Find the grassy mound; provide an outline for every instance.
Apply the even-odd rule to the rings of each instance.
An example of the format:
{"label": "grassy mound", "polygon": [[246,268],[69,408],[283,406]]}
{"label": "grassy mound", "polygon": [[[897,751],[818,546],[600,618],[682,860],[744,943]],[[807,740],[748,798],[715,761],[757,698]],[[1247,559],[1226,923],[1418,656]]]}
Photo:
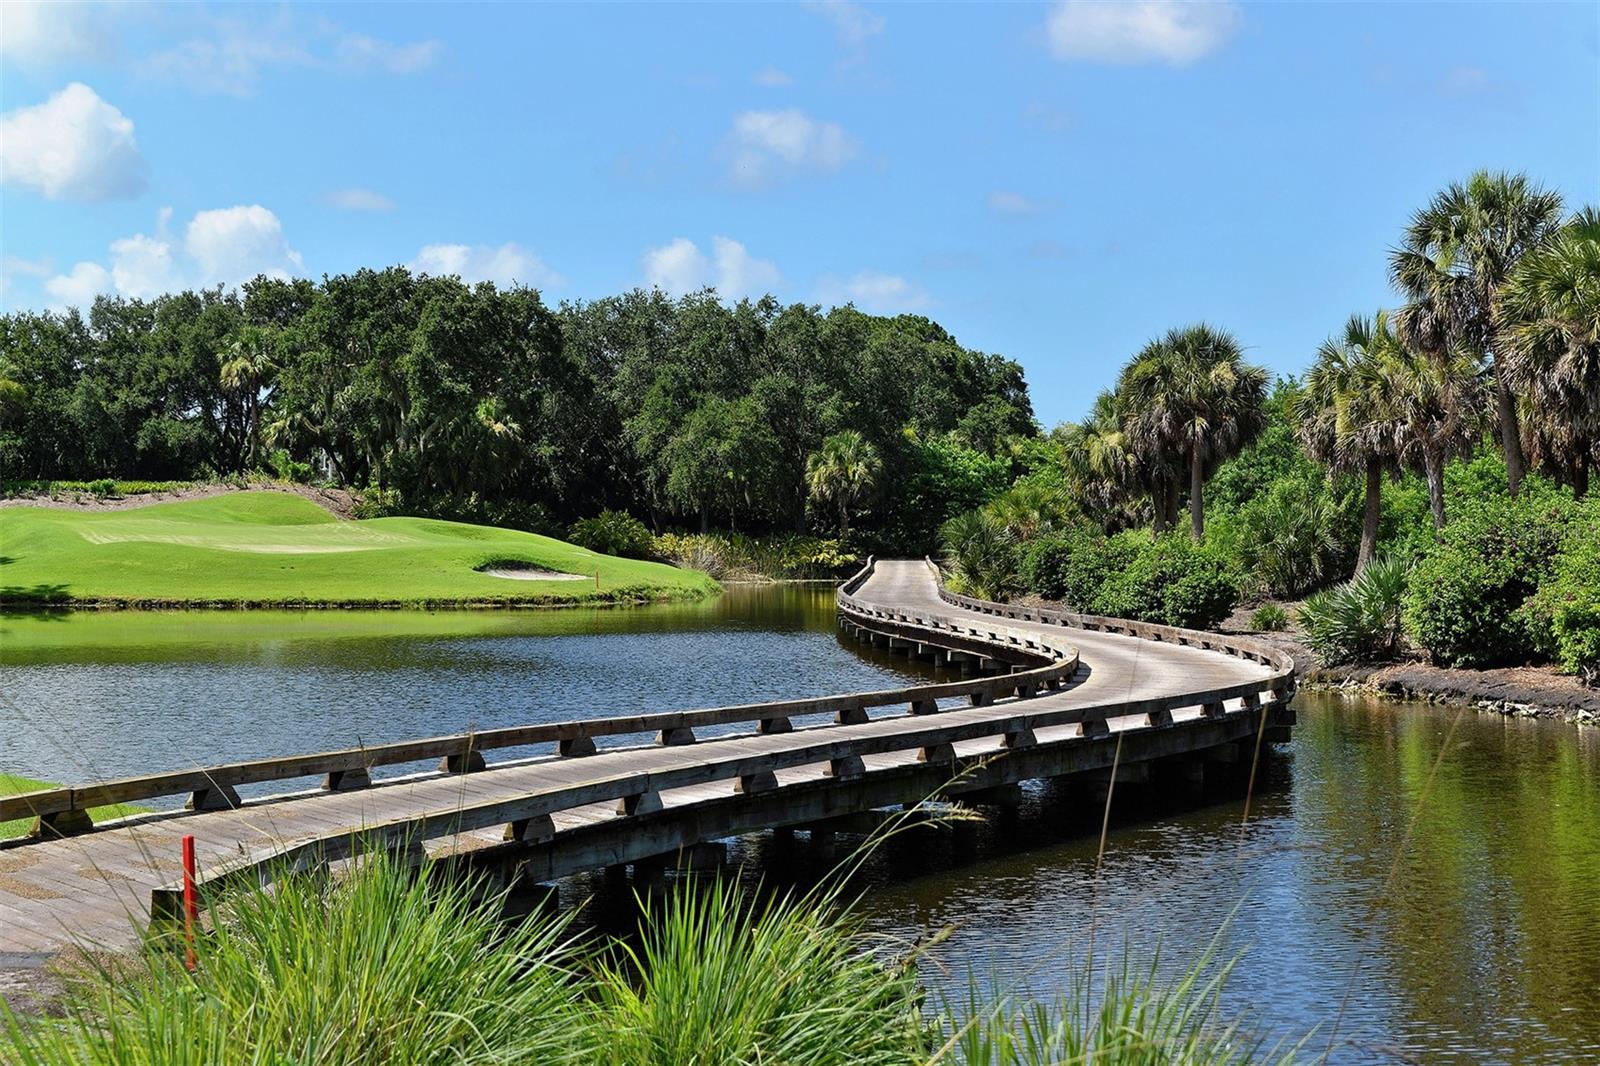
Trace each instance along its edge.
{"label": "grassy mound", "polygon": [[[705,575],[665,565],[602,555],[560,541],[524,532],[410,517],[342,522],[306,499],[282,493],[248,492],[106,513],[23,507],[0,510],[0,598],[7,603],[92,603],[137,606],[184,605],[304,605],[551,604],[652,600],[706,595],[718,587]],[[551,580],[510,579],[479,571],[504,567],[553,571]]]}

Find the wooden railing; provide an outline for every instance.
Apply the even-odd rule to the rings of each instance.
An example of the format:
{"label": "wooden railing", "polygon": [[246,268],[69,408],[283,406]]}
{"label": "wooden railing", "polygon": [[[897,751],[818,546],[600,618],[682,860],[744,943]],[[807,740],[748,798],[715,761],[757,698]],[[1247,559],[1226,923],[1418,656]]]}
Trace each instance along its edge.
{"label": "wooden railing", "polygon": [[940,569],[931,559],[924,562],[931,571],[941,600],[954,606],[992,616],[1060,626],[1070,629],[1126,635],[1152,641],[1216,651],[1271,667],[1273,671],[1271,689],[1285,698],[1293,695],[1295,662],[1289,653],[1268,643],[1231,635],[1054,609],[997,603],[957,594],[945,588]]}
{"label": "wooden railing", "polygon": [[841,615],[883,627],[898,626],[905,635],[929,642],[981,643],[1010,658],[1037,665],[1014,673],[938,684],[703,709],[531,724],[315,753],[215,765],[77,786],[46,789],[0,797],[0,821],[37,818],[36,834],[47,837],[93,830],[90,808],[187,795],[190,809],[225,809],[240,805],[237,786],[322,776],[324,790],[345,790],[370,786],[370,769],[439,759],[440,771],[461,773],[486,769],[483,752],[552,742],[559,756],[574,757],[597,753],[596,739],[654,733],[660,745],[694,743],[694,729],[754,722],[760,734],[790,731],[793,718],[829,714],[842,723],[865,720],[868,708],[906,704],[912,713],[929,713],[940,699],[967,697],[975,705],[1056,685],[1077,671],[1077,652],[1068,642],[1042,642],[1005,625],[962,626],[949,619],[915,617],[862,604],[850,595],[872,574],[876,561],[869,558],[867,565],[838,589]]}

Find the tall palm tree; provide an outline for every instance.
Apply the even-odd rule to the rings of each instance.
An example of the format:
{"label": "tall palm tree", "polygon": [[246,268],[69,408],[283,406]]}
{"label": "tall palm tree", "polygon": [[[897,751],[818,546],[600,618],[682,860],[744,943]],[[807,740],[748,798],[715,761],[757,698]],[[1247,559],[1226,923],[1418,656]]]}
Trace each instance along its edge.
{"label": "tall palm tree", "polygon": [[1425,476],[1435,528],[1442,528],[1446,520],[1443,472],[1449,458],[1469,453],[1480,437],[1484,385],[1477,357],[1461,350],[1437,358],[1397,346],[1361,367],[1362,390],[1389,395],[1397,452],[1402,465]]}
{"label": "tall palm tree", "polygon": [[274,360],[273,339],[267,330],[253,325],[245,325],[235,333],[220,356],[219,382],[224,391],[240,398],[243,402],[245,423],[242,460],[246,467],[260,458],[262,439],[262,410],[270,396],[278,367]]}
{"label": "tall palm tree", "polygon": [[841,537],[848,536],[850,509],[864,500],[876,483],[881,470],[881,462],[877,449],[858,431],[846,430],[833,434],[824,440],[820,449],[808,457],[806,477],[810,495],[820,502],[831,502],[840,508]]}
{"label": "tall palm tree", "polygon": [[1600,210],[1590,206],[1578,212],[1542,245],[1524,255],[1503,289],[1497,311],[1497,326],[1504,341],[1504,364],[1513,386],[1527,401],[1528,440],[1536,457],[1561,482],[1571,484],[1578,498],[1586,495],[1592,466],[1600,460],[1600,310]]}
{"label": "tall palm tree", "polygon": [[1396,322],[1407,343],[1446,363],[1464,350],[1487,362],[1494,380],[1496,421],[1512,494],[1517,492],[1526,467],[1521,446],[1517,406],[1509,376],[1500,364],[1509,339],[1502,335],[1496,310],[1500,292],[1524,254],[1541,243],[1560,224],[1562,205],[1558,194],[1541,189],[1522,174],[1477,171],[1464,183],[1451,184],[1412,217],[1399,247],[1390,253],[1391,278],[1409,300]]}
{"label": "tall palm tree", "polygon": [[1192,536],[1197,541],[1204,538],[1203,484],[1215,467],[1247,446],[1263,428],[1267,378],[1266,369],[1245,362],[1239,345],[1231,335],[1202,323],[1173,331],[1146,346],[1124,370],[1118,386],[1127,431],[1136,448],[1155,469],[1157,531],[1175,524],[1178,493],[1187,472]]}
{"label": "tall palm tree", "polygon": [[1390,328],[1387,313],[1380,311],[1373,319],[1353,314],[1340,337],[1331,337],[1322,344],[1294,407],[1298,438],[1308,454],[1337,473],[1357,473],[1365,478],[1363,523],[1356,567],[1358,573],[1375,558],[1384,474],[1399,470],[1399,441],[1403,431],[1395,412],[1395,381],[1385,372],[1393,365],[1390,358],[1404,351]]}

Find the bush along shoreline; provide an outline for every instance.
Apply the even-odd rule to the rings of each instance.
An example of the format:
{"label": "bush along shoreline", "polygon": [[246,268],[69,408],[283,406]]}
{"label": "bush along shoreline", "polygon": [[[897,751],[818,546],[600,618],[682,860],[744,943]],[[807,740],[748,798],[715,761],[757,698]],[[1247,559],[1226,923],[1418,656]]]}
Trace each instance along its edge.
{"label": "bush along shoreline", "polygon": [[1292,1062],[1299,1048],[1265,1045],[1222,994],[1231,966],[1205,952],[1176,980],[1160,980],[1156,965],[1089,955],[1071,988],[1042,1002],[974,990],[963,1003],[928,996],[915,967],[944,937],[913,946],[873,936],[840,896],[839,881],[803,896],[756,893],[719,878],[682,882],[663,898],[641,899],[639,934],[624,941],[578,936],[568,914],[541,912],[507,924],[505,898],[474,879],[402,868],[391,855],[375,855],[338,880],[303,874],[240,890],[208,908],[189,971],[180,932],[152,936],[134,955],[90,958],[66,973],[58,1009],[21,1016],[0,1001],[0,1049],[7,1061],[32,1066],[173,1066],[271,1061],[341,1064],[613,1063],[625,1066],[867,1063],[882,1066],[1031,1066],[1067,1062],[1233,1066]]}

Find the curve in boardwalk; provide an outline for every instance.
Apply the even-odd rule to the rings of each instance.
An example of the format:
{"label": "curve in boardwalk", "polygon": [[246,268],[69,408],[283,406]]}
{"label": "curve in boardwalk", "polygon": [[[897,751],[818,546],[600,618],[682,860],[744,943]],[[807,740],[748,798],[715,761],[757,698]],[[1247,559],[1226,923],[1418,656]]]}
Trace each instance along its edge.
{"label": "curve in boardwalk", "polygon": [[[41,836],[0,850],[0,952],[51,951],[72,943],[125,947],[145,916],[172,913],[179,840],[195,835],[205,884],[213,891],[271,870],[322,864],[374,847],[426,847],[437,855],[516,860],[533,880],[660,856],[685,846],[766,827],[803,824],[920,799],[944,785],[963,791],[1108,767],[1118,755],[1127,764],[1260,740],[1291,723],[1292,660],[1267,646],[1211,634],[975,601],[946,592],[927,562],[872,561],[837,594],[845,631],[907,652],[969,662],[986,676],[895,690],[653,715],[591,719],[205,768],[0,799],[0,818],[39,815]],[[93,827],[84,813],[90,806],[186,793],[194,810],[140,816]],[[239,803],[234,785],[323,775],[319,789]],[[557,754],[487,765],[484,750],[553,742]],[[368,769],[439,758],[440,770],[373,783]],[[657,743],[598,748],[594,740],[654,731]],[[696,728],[753,723],[754,733],[697,738]]]}

